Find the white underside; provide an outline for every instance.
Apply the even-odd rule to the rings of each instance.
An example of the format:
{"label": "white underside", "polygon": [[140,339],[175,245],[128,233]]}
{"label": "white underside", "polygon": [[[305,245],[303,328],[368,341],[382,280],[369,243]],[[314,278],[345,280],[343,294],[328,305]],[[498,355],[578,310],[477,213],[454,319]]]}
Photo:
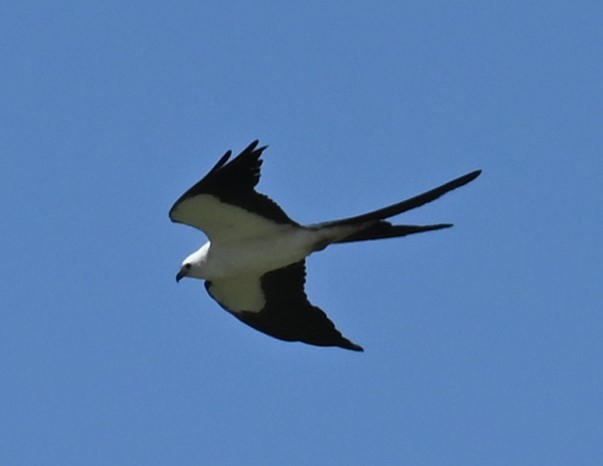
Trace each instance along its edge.
{"label": "white underside", "polygon": [[211,291],[212,296],[225,307],[234,312],[240,312],[244,311],[251,312],[259,312],[264,308],[266,301],[261,285],[260,277],[256,276],[240,276],[234,279],[219,280],[212,282]]}
{"label": "white underside", "polygon": [[317,236],[315,232],[295,227],[288,227],[269,235],[255,238],[246,238],[240,241],[218,242],[220,243],[209,242],[188,258],[194,264],[189,276],[212,281],[233,278],[241,276],[260,276],[270,271],[281,268],[304,259],[313,251]]}
{"label": "white underside", "polygon": [[220,202],[216,197],[209,195],[200,195],[182,204],[174,214],[175,219],[204,230],[211,240],[184,260],[183,265],[191,264],[186,276],[211,281],[211,293],[222,305],[234,312],[246,311],[258,312],[265,306],[265,298],[261,286],[261,277],[266,273],[300,261],[316,250],[317,245],[334,233],[288,224],[281,224],[231,204]]}
{"label": "white underside", "polygon": [[188,276],[211,281],[211,293],[215,299],[232,312],[259,312],[264,308],[266,301],[261,285],[261,277],[266,273],[302,260],[312,252],[312,246],[316,241],[314,232],[293,226],[288,226],[284,228],[278,228],[270,235],[257,238],[249,238],[239,241],[220,242],[216,245],[209,242],[185,260],[192,264]]}

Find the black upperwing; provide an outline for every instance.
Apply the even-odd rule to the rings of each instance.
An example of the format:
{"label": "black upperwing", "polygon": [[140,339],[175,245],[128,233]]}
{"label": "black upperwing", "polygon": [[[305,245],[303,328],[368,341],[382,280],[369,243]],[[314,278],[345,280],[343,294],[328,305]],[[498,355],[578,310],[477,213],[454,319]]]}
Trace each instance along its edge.
{"label": "black upperwing", "polygon": [[249,302],[258,302],[257,294],[249,283],[238,285],[228,284],[229,290],[219,282],[206,282],[205,285],[208,292],[221,306],[241,321],[261,332],[285,341],[298,341],[317,346],[335,346],[356,351],[363,351],[362,347],[345,338],[321,309],[309,302],[304,290],[305,276],[305,262],[301,261],[267,273],[256,282],[263,292],[263,306],[258,310],[246,310],[243,304],[236,304],[237,298],[231,293],[240,292],[249,296]]}
{"label": "black upperwing", "polygon": [[[268,146],[257,147],[259,141],[255,140],[235,158],[228,163],[232,151],[226,152],[206,176],[183,194],[174,204],[170,210],[169,215],[172,221],[189,225],[202,230],[211,235],[212,224],[211,215],[206,215],[220,204],[235,207],[248,213],[278,224],[288,224],[297,225],[274,201],[254,189],[260,178],[261,157],[263,150]],[[227,223],[245,221],[244,215],[240,218],[234,218],[229,214],[224,214],[229,218],[217,220]]]}

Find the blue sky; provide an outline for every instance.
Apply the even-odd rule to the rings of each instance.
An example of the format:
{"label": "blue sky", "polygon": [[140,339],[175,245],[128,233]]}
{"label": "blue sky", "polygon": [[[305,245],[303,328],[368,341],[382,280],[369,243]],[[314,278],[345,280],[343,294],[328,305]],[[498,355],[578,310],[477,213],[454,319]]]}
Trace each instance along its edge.
{"label": "blue sky", "polygon": [[[0,463],[8,465],[243,465],[535,465],[599,464],[603,453],[601,237],[603,77],[601,2],[186,2],[13,2],[0,6],[0,170],[2,321],[0,328]],[[485,171],[477,181],[400,219],[406,223],[454,222],[455,229],[396,240],[333,247],[309,259],[308,293],[348,337],[365,347],[365,354],[279,342],[245,327],[218,307],[195,280],[173,281],[181,260],[205,240],[200,232],[168,222],[167,212],[175,199],[211,167],[226,149],[240,150],[256,137],[268,146],[260,189],[278,201],[298,222],[316,222],[360,213],[411,196],[479,167]]]}

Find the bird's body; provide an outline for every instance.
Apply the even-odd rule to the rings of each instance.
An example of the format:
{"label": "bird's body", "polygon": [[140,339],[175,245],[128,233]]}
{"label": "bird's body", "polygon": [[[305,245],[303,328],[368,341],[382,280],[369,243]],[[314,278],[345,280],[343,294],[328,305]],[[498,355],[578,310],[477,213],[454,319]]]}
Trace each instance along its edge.
{"label": "bird's body", "polygon": [[301,227],[286,225],[278,225],[271,231],[267,231],[263,234],[250,235],[243,238],[226,241],[208,241],[198,250],[185,259],[185,262],[193,264],[190,276],[206,280],[214,280],[227,279],[252,274],[262,275],[267,272],[280,268],[303,259],[313,251],[313,246],[316,242],[317,232]]}
{"label": "bird's body", "polygon": [[450,224],[418,226],[412,225],[392,225],[385,219],[424,204],[476,178],[480,172],[476,171],[415,197],[367,214],[336,221],[303,226],[290,219],[280,207],[266,196],[253,190],[260,177],[261,154],[265,147],[256,148],[259,141],[255,141],[228,164],[231,153],[227,152],[207,175],[178,199],[170,211],[170,219],[193,226],[207,233],[209,241],[185,259],[177,279],[186,276],[205,280],[207,291],[221,306],[240,320],[263,332],[283,340],[304,342],[321,346],[336,346],[359,351],[363,349],[341,335],[323,311],[309,303],[304,291],[306,257],[330,244],[396,237],[420,232],[448,228]]}

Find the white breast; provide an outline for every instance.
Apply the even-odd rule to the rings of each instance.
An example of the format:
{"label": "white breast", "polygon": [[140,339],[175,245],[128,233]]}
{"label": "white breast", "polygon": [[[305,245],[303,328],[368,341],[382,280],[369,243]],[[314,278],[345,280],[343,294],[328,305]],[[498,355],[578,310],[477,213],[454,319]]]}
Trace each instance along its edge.
{"label": "white breast", "polygon": [[204,257],[200,264],[203,277],[208,280],[242,276],[243,275],[260,276],[269,271],[277,269],[301,260],[313,252],[316,241],[316,233],[310,230],[289,225],[279,225],[271,234],[258,237],[249,237],[244,239],[232,241],[221,241],[217,243],[211,243],[204,252]]}

